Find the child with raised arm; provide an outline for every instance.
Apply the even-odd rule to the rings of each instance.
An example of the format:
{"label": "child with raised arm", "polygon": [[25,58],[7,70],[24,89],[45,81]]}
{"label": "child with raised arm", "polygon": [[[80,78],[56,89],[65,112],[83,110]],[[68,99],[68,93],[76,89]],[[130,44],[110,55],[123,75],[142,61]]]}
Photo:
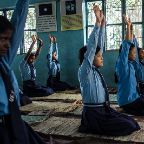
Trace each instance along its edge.
{"label": "child with raised arm", "polygon": [[143,98],[144,94],[144,51],[143,49],[139,47],[139,45],[135,36],[134,35],[133,43],[135,44],[136,52],[136,58],[133,62],[133,64],[136,72],[135,76],[136,74],[136,78],[138,85],[137,83],[137,88],[140,96],[141,95]]}
{"label": "child with raised arm", "polygon": [[[48,87],[44,86],[41,85],[36,82],[36,69],[34,65],[35,60],[36,60],[39,55],[41,49],[43,45],[43,43],[41,39],[37,37],[37,38],[34,36],[32,36],[32,43],[25,57],[20,64],[20,69],[23,82],[23,90],[24,94],[26,94],[28,96],[32,97],[43,96],[47,96],[54,93],[53,89]],[[37,39],[38,43],[39,41],[39,45],[35,53],[32,53],[32,50]]]}
{"label": "child with raised arm", "polygon": [[71,90],[75,88],[71,86],[67,83],[60,80],[60,64],[58,60],[58,49],[56,41],[56,37],[52,36],[49,36],[51,44],[50,45],[48,52],[47,59],[48,63],[49,77],[47,81],[47,86],[48,86],[55,90],[56,91],[61,91],[68,90],[72,89]]}
{"label": "child with raised arm", "polygon": [[137,73],[138,77],[137,75],[138,79],[138,89],[140,94],[144,96],[144,50],[143,49],[138,47],[138,61],[140,66],[138,67],[141,67],[136,70],[138,71]]}
{"label": "child with raised arm", "polygon": [[79,132],[86,133],[92,133],[96,134],[114,136],[118,136],[127,135],[135,131],[140,129],[139,125],[138,124],[135,120],[128,116],[117,112],[110,107],[109,96],[106,84],[102,75],[99,70],[99,68],[103,66],[103,60],[102,53],[104,45],[105,31],[105,18],[102,11],[101,11],[97,5],[94,5],[93,9],[95,14],[96,19],[96,23],[92,32],[89,38],[88,45],[80,49],[80,55],[79,53],[80,61],[81,65],[78,72],[78,77],[79,79],[82,98],[83,104],[83,108],[82,115],[81,124],[79,128]]}
{"label": "child with raised arm", "polygon": [[118,82],[118,96],[117,94],[118,99],[118,103],[121,108],[122,108],[128,113],[135,115],[144,115],[144,97],[139,93],[138,86],[138,79],[140,79],[140,75],[137,72],[139,65],[136,66],[138,66],[137,69],[134,65],[136,57],[137,50],[136,49],[136,42],[133,38],[133,34],[131,30],[131,26],[132,24],[130,20],[125,16],[124,15],[125,22],[127,26],[126,38],[125,39],[122,43],[121,49],[119,55],[116,65],[116,74]]}
{"label": "child with raised arm", "polygon": [[21,41],[23,36],[25,23],[29,5],[29,0],[18,0],[10,23],[8,19],[3,16],[0,16],[0,143],[3,144],[44,144],[44,143],[40,137],[22,120],[21,115],[19,109],[20,102],[19,89],[18,84],[16,78],[12,69],[12,62],[13,62],[17,52],[17,50]]}

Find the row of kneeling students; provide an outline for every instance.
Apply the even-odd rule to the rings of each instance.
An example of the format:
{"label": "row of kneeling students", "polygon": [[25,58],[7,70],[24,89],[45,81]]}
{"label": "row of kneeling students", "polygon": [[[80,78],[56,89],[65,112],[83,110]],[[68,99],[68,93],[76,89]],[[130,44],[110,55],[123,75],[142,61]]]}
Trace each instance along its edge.
{"label": "row of kneeling students", "polygon": [[[81,122],[78,131],[84,133],[91,133],[110,136],[118,136],[131,134],[131,133],[140,129],[139,124],[131,117],[125,114],[120,113],[110,107],[109,95],[104,78],[100,72],[99,68],[103,66],[103,59],[102,55],[105,41],[105,17],[102,11],[97,5],[93,5],[93,9],[96,21],[93,30],[90,35],[87,45],[81,48],[79,51],[80,66],[78,72],[78,79],[80,84],[83,106]],[[29,143],[38,144],[46,143],[37,133],[33,131],[31,127],[27,123],[22,120],[19,109],[20,103],[19,87],[15,76],[12,70],[11,66],[24,33],[24,26],[28,10],[29,0],[18,0],[12,17],[11,22],[3,16],[0,16],[0,98],[0,135],[2,144],[31,144]],[[118,87],[118,94],[117,94],[119,106],[124,109],[124,111],[130,114],[144,116],[143,79],[144,81],[143,70],[143,59],[144,55],[143,50],[139,48],[136,37],[133,33],[132,24],[129,18],[124,16],[126,26],[126,35],[120,47],[118,59],[116,60],[115,75]],[[58,49],[56,41],[56,37],[50,35],[49,38],[51,42],[50,46],[48,50],[47,61],[48,61],[49,77],[47,81],[47,86],[43,86],[36,81],[36,69],[34,65],[34,61],[38,56],[43,45],[42,40],[38,37],[32,35],[32,43],[28,52],[20,64],[20,68],[23,81],[23,90],[26,95],[31,96],[47,96],[57,91],[75,88],[64,82],[60,81],[60,65],[58,61]],[[38,47],[35,53],[32,52],[33,47],[37,40],[38,44]]]}
{"label": "row of kneeling students", "polygon": [[[32,35],[32,43],[26,55],[20,64],[20,70],[22,78],[23,84],[23,91],[25,95],[32,97],[42,96],[46,96],[50,95],[54,93],[54,91],[61,91],[75,89],[75,87],[71,86],[67,83],[60,80],[60,64],[58,60],[58,47],[56,41],[56,37],[50,35],[49,37],[50,41],[50,46],[48,50],[47,59],[47,63],[49,74],[49,76],[47,80],[47,86],[44,86],[36,82],[36,69],[34,65],[35,61],[38,57],[40,53],[41,49],[43,45],[43,41],[37,36]],[[36,42],[37,41],[38,43],[38,47],[36,50],[36,52],[32,52],[34,45]]]}

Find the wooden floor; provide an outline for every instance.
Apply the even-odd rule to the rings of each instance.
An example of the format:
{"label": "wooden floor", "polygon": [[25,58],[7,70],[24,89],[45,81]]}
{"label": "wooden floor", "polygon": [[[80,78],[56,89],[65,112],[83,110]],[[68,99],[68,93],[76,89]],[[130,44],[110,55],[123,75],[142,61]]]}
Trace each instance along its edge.
{"label": "wooden floor", "polygon": [[[34,129],[35,130],[45,135],[50,135],[60,137],[66,137],[72,140],[76,139],[75,143],[80,140],[82,141],[78,143],[88,144],[101,143],[144,143],[144,117],[134,117],[136,121],[137,120],[141,127],[141,130],[138,131],[128,136],[114,137],[109,137],[96,135],[88,134],[82,134],[77,131],[80,124],[82,108],[82,104],[77,104],[77,100],[81,100],[81,96],[79,92],[77,91],[64,91],[66,92],[56,93],[50,96],[44,97],[38,97],[32,98],[34,103],[21,107],[21,111],[23,115],[23,119],[29,123]],[[115,102],[116,98],[116,97],[113,93],[110,97],[110,99],[112,103],[112,107],[119,111],[121,111],[121,110]]]}

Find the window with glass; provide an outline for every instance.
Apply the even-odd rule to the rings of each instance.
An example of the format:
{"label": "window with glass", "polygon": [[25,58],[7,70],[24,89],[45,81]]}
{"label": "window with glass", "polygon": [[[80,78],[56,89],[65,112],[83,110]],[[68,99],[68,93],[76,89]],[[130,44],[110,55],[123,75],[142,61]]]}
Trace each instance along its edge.
{"label": "window with glass", "polygon": [[[17,52],[17,54],[20,54],[27,53],[28,50],[32,42],[31,36],[33,35],[37,35],[36,28],[36,16],[35,9],[34,7],[30,7],[28,13],[25,26],[24,33],[24,37]],[[7,18],[10,20],[12,16],[14,10],[12,9],[3,9],[5,10],[0,10],[0,15],[4,15],[5,12]],[[37,44],[35,44],[35,46],[33,50],[34,51],[35,51]]]}
{"label": "window with glass", "polygon": [[[31,36],[33,35],[37,35],[36,28],[36,15],[35,8],[33,7],[31,8],[29,8],[29,9],[26,22],[25,26],[24,39],[24,46],[23,53],[27,53],[28,50],[32,42]],[[35,44],[33,50],[34,51],[35,51],[37,44]]]}
{"label": "window with glass", "polygon": [[95,22],[95,16],[93,12],[93,6],[95,3],[98,4],[101,9],[102,9],[102,1],[88,1],[86,4],[86,9],[87,7],[86,12],[87,10],[86,23],[87,26],[86,27],[87,38],[88,38],[93,29],[93,26]]}
{"label": "window with glass", "polygon": [[141,31],[144,31],[144,29],[142,29],[142,24],[144,21],[143,19],[142,21],[142,0],[126,0],[126,14],[130,17],[133,24],[133,27],[134,35],[135,33],[138,40],[140,48],[141,47],[143,46],[144,42],[142,40],[142,34],[143,32]]}
{"label": "window with glass", "polygon": [[125,25],[123,21],[122,14],[126,14],[129,18],[130,17],[133,24],[133,27],[134,35],[135,33],[140,47],[142,47],[144,42],[143,41],[143,32],[144,34],[143,24],[144,20],[142,18],[142,9],[143,5],[142,0],[99,0],[86,0],[86,32],[87,38],[86,36],[87,40],[93,28],[95,21],[94,12],[93,14],[92,8],[94,3],[98,4],[103,10],[106,17],[106,36],[105,49],[108,50],[112,50],[119,49],[121,43],[124,38],[125,34]]}
{"label": "window with glass", "polygon": [[106,4],[106,20],[107,24],[106,29],[106,45],[105,45],[107,50],[115,49],[119,49],[122,39],[122,5],[121,0],[108,0]]}

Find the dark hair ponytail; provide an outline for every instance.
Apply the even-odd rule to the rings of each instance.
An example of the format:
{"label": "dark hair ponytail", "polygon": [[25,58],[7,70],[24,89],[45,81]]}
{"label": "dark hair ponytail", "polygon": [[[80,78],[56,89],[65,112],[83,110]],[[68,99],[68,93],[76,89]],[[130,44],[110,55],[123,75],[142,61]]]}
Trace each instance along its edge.
{"label": "dark hair ponytail", "polygon": [[[85,54],[87,50],[87,46],[83,46],[79,51],[79,55],[80,65],[81,65],[84,59],[84,54]],[[97,46],[95,54],[96,55],[101,49],[99,46]]]}
{"label": "dark hair ponytail", "polygon": [[101,49],[99,46],[97,46],[95,54],[96,55]]}
{"label": "dark hair ponytail", "polygon": [[1,15],[0,16],[0,33],[3,33],[7,30],[13,30],[14,28],[11,22],[5,17]]}
{"label": "dark hair ponytail", "polygon": [[116,84],[118,83],[118,77],[115,71],[114,75],[114,79]]}
{"label": "dark hair ponytail", "polygon": [[80,65],[82,64],[84,57],[84,55],[87,49],[87,46],[83,46],[79,51],[79,55]]}
{"label": "dark hair ponytail", "polygon": [[[114,80],[117,85],[118,82],[118,77],[115,71],[114,74]],[[119,50],[119,55],[120,55],[122,49],[122,45],[121,43]],[[120,56],[118,56],[118,57],[119,57]]]}

